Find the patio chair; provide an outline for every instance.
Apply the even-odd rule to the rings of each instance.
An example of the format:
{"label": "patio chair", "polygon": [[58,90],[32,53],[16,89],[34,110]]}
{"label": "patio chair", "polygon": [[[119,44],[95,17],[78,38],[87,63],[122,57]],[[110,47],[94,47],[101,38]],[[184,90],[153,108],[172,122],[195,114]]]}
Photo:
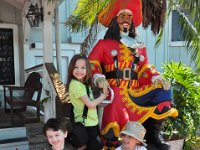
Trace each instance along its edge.
{"label": "patio chair", "polygon": [[[36,107],[37,111],[37,120],[39,123],[40,119],[40,101],[42,89],[41,77],[39,73],[35,72],[32,72],[28,77],[25,82],[24,87],[14,86],[6,85],[2,86],[4,87],[4,96],[5,108],[5,112],[7,112],[6,103],[6,102],[10,105],[11,119],[12,124],[14,120],[14,113],[17,112],[18,112],[19,108],[23,108],[26,112],[26,107],[28,106],[32,106]],[[9,92],[6,92],[7,88]],[[21,92],[21,96],[20,94]]]}

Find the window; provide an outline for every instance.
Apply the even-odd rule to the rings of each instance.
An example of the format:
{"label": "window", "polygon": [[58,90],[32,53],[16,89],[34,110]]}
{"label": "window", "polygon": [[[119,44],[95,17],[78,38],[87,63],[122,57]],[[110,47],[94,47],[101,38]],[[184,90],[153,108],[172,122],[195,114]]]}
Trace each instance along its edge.
{"label": "window", "polygon": [[[181,27],[179,23],[180,17],[181,17],[178,11],[177,10],[173,10],[172,13],[172,28],[171,33],[172,31],[171,36],[171,41],[174,42],[180,41],[184,41],[183,34],[181,30]],[[193,24],[194,22],[192,18],[187,14],[189,14],[188,10],[183,10],[182,12],[188,17],[189,21]]]}
{"label": "window", "polygon": [[173,10],[172,13],[172,27],[171,36],[171,40],[172,42],[179,41],[183,41],[183,37],[180,24],[179,23],[180,16],[178,12],[179,11]]}

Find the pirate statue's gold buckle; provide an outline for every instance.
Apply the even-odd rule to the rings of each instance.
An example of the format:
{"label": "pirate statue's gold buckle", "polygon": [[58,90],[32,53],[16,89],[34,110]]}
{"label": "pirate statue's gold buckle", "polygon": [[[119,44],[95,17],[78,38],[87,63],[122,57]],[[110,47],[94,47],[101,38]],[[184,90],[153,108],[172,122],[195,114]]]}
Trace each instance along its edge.
{"label": "pirate statue's gold buckle", "polygon": [[131,69],[129,68],[124,68],[123,71],[123,79],[126,80],[131,80]]}

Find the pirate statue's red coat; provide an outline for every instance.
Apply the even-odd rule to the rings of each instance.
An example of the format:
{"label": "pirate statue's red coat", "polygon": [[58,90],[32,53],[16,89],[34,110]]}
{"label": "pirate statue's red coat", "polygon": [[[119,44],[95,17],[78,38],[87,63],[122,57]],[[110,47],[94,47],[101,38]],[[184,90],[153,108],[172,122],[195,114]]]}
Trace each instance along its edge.
{"label": "pirate statue's red coat", "polygon": [[[102,135],[104,144],[108,147],[116,147],[119,133],[128,121],[137,121],[143,124],[147,131],[145,138],[147,143],[155,145],[158,150],[168,150],[170,146],[163,144],[159,138],[160,130],[163,120],[169,116],[175,117],[179,114],[176,109],[171,107],[172,95],[169,83],[156,71],[155,67],[149,64],[146,48],[143,43],[138,43],[135,39],[135,26],[138,26],[141,22],[141,15],[137,14],[141,12],[136,10],[141,9],[140,5],[140,0],[131,0],[124,8],[120,8],[118,5],[114,5],[110,14],[106,14],[105,12],[110,12],[107,10],[100,13],[99,20],[104,26],[109,27],[103,40],[99,40],[98,42],[89,54],[89,59],[92,68],[92,72],[95,77],[95,81],[98,77],[101,78],[103,74],[114,92],[114,98],[113,102],[105,107],[104,108],[102,119],[101,134]],[[112,18],[112,21],[108,19],[106,21],[104,15],[110,15],[106,18]],[[138,3],[135,7],[131,1]],[[120,3],[124,1],[119,0]],[[133,15],[137,16],[135,19]]]}
{"label": "pirate statue's red coat", "polygon": [[[105,69],[104,72],[111,88],[114,90],[114,100],[111,104],[104,108],[103,118],[102,125],[102,132],[106,133],[109,128],[112,127],[115,129],[115,135],[118,136],[118,131],[126,124],[128,120],[137,121],[143,123],[147,118],[151,117],[157,119],[162,119],[174,115],[174,109],[168,109],[170,110],[162,114],[163,108],[166,104],[167,107],[171,106],[165,101],[171,101],[172,99],[171,90],[164,91],[161,84],[155,85],[152,82],[153,77],[158,77],[159,73],[155,70],[155,66],[149,65],[145,47],[137,48],[136,50],[138,55],[144,57],[144,59],[136,68],[131,70],[132,66],[131,66],[134,61],[134,54],[124,45],[114,40],[107,39],[105,40],[100,40],[96,45],[90,54],[89,59],[92,65],[93,74],[102,74],[102,69]],[[114,57],[113,59],[112,53],[113,49],[117,51],[118,67],[122,74],[121,77],[119,74],[119,86],[117,83],[115,72]],[[109,73],[115,74],[111,77],[107,77]],[[132,77],[133,79],[128,79]],[[124,74],[128,74],[127,76]]]}

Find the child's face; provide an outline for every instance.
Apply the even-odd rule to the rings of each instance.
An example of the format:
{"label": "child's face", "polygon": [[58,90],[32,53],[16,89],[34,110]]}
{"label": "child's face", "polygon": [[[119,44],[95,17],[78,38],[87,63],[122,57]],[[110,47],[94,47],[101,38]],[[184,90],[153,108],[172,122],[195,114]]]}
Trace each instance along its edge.
{"label": "child's face", "polygon": [[56,150],[60,150],[64,149],[65,138],[67,137],[67,132],[64,133],[62,130],[55,131],[52,129],[48,129],[46,132],[46,133],[48,140],[49,144],[51,144],[53,149]]}
{"label": "child's face", "polygon": [[131,136],[124,134],[123,134],[121,138],[122,138],[123,143],[124,147],[128,149],[132,149],[135,148],[136,145],[140,143],[137,139]]}
{"label": "child's face", "polygon": [[80,82],[83,82],[87,72],[86,69],[86,64],[85,60],[81,59],[77,60],[73,70],[73,76],[77,78]]}

